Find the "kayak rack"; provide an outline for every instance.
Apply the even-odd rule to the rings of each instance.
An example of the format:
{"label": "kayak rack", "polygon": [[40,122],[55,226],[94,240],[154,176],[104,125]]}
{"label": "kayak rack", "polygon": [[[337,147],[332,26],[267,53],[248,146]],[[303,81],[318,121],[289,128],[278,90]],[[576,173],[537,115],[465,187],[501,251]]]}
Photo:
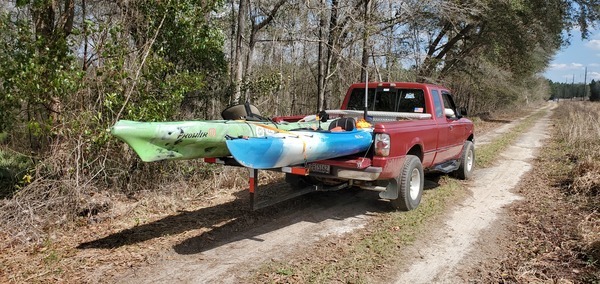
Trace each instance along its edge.
{"label": "kayak rack", "polygon": [[[249,177],[248,179],[249,185],[248,189],[250,197],[250,206],[252,210],[256,210],[270,206],[308,193],[318,191],[336,191],[350,186],[349,182],[333,186],[313,185],[298,189],[295,189],[287,193],[275,195],[269,195],[259,194],[258,185],[258,181],[259,169],[247,168],[249,172]],[[244,167],[231,157],[223,157],[219,158],[205,158],[204,161],[208,163],[220,164],[229,166]],[[301,167],[284,167],[277,169],[267,169],[270,171],[275,171],[305,176],[308,175],[308,169]]]}

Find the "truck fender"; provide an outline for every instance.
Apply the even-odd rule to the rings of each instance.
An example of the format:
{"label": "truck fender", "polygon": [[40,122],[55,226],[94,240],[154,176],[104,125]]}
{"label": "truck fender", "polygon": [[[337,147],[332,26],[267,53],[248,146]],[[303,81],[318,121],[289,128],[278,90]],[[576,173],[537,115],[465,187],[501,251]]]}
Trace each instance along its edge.
{"label": "truck fender", "polygon": [[409,147],[406,152],[405,155],[414,155],[418,157],[422,162],[423,158],[424,148],[424,143],[420,137],[416,137],[411,141],[410,145],[410,149]]}

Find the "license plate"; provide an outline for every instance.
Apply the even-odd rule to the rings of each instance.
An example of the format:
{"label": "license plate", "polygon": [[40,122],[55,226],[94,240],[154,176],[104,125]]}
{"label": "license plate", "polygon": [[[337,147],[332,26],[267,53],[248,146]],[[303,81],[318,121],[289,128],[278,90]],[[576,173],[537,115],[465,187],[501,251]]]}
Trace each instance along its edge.
{"label": "license plate", "polygon": [[330,165],[314,163],[310,163],[312,164],[308,164],[308,168],[310,172],[312,172],[328,174],[330,173]]}

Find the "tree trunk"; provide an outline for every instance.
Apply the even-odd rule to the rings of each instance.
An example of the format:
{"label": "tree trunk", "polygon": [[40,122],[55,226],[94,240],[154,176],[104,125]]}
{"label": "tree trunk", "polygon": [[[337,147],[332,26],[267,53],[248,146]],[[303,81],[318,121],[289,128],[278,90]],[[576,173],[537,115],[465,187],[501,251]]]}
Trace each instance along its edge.
{"label": "tree trunk", "polygon": [[[323,110],[324,104],[325,88],[324,84],[325,78],[324,71],[326,62],[325,64],[324,46],[325,36],[324,32],[326,23],[326,16],[324,12],[320,17],[319,24],[318,39],[318,52],[317,75],[317,91],[318,95],[317,108],[317,112]],[[326,11],[326,1],[322,0],[321,3],[322,7],[321,11]]]}
{"label": "tree trunk", "polygon": [[243,76],[243,39],[245,32],[247,23],[246,22],[247,0],[240,0],[239,4],[238,15],[237,29],[236,38],[235,59],[234,60],[236,68],[235,67],[234,86],[234,90],[233,103],[241,103],[240,99],[241,95],[241,87]]}
{"label": "tree trunk", "polygon": [[82,23],[83,27],[84,45],[83,57],[82,70],[86,71],[88,67],[88,32],[86,21],[86,0],[82,0]]}
{"label": "tree trunk", "polygon": [[327,109],[328,107],[328,102],[326,94],[326,89],[329,83],[329,79],[331,76],[331,69],[334,62],[337,62],[337,56],[335,52],[336,42],[339,33],[337,32],[338,28],[338,0],[332,0],[331,3],[332,3],[329,27],[327,46],[327,57],[325,67],[325,71],[323,77],[323,86],[325,90],[323,92],[323,102],[320,110]]}
{"label": "tree trunk", "polygon": [[[444,59],[449,52],[453,51],[458,42],[466,37],[467,35],[475,26],[471,24],[466,25],[452,36],[448,36],[447,42],[440,46],[438,46],[442,40],[451,30],[451,24],[445,24],[434,41],[428,46],[428,53],[422,65],[422,68],[419,69],[418,78],[419,81],[424,82],[435,73],[436,68]],[[452,65],[449,61],[446,70],[448,70]],[[438,50],[441,50],[436,54],[434,53]]]}
{"label": "tree trunk", "polygon": [[368,80],[367,75],[367,71],[369,60],[369,48],[368,44],[369,34],[369,25],[371,9],[371,0],[366,0],[364,3],[364,21],[363,40],[362,49],[361,72],[361,76],[360,81],[365,82]]}
{"label": "tree trunk", "polygon": [[[73,0],[64,0],[63,7],[59,7],[58,1],[46,1],[40,5],[32,5],[32,16],[35,27],[36,36],[41,39],[43,44],[38,47],[38,52],[42,55],[47,57],[48,62],[63,62],[67,55],[68,50],[65,44],[67,37],[71,34],[73,27],[75,5]],[[57,124],[60,120],[60,115],[62,106],[62,102],[60,98],[57,94],[39,94],[42,99],[42,103],[47,109],[47,116],[51,121],[52,124]],[[43,79],[52,78],[51,74],[47,73]],[[57,18],[57,12],[63,11]],[[51,69],[45,72],[52,72]]]}
{"label": "tree trunk", "polygon": [[[237,62],[236,59],[236,28],[235,1],[236,0],[231,0],[230,3],[232,12],[230,21],[231,27],[230,25],[231,30],[230,41],[230,57],[229,72],[230,86],[235,88],[235,71],[237,66],[235,62]],[[234,100],[234,93],[232,92],[228,98],[228,104],[232,104]]]}
{"label": "tree trunk", "polygon": [[[254,24],[250,35],[246,60],[246,64],[242,77],[244,81],[248,81],[250,74],[252,71],[253,63],[253,59],[256,43],[256,32],[257,32],[254,28]],[[246,101],[250,99],[250,88],[247,88],[244,93],[244,101]]]}
{"label": "tree trunk", "polygon": [[[266,18],[262,21],[256,24],[253,18],[252,21],[252,27],[250,33],[250,37],[248,43],[248,50],[247,54],[245,71],[243,73],[242,77],[245,81],[250,77],[252,70],[253,64],[253,60],[252,58],[254,54],[256,43],[256,37],[259,31],[271,23],[280,7],[288,0],[281,0],[275,4],[273,8],[268,14]],[[249,90],[246,90],[244,98],[249,100]]]}

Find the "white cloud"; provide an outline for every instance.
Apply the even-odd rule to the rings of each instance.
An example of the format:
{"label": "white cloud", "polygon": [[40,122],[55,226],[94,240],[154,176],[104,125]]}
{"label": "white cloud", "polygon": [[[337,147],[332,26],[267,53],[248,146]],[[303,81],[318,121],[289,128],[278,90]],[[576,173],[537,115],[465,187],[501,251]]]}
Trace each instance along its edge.
{"label": "white cloud", "polygon": [[596,50],[600,50],[600,40],[596,39],[594,40],[590,40],[590,41],[586,43],[586,46],[592,49]]}
{"label": "white cloud", "polygon": [[588,72],[588,77],[589,77],[588,81],[593,79],[594,80],[600,80],[600,72]]}
{"label": "white cloud", "polygon": [[550,70],[579,70],[584,68],[584,65],[579,63],[571,63],[567,64],[561,63],[563,64],[550,64]]}
{"label": "white cloud", "polygon": [[[589,67],[600,67],[600,64],[598,63],[592,63],[587,66]],[[597,56],[600,56],[600,54],[597,54]]]}

